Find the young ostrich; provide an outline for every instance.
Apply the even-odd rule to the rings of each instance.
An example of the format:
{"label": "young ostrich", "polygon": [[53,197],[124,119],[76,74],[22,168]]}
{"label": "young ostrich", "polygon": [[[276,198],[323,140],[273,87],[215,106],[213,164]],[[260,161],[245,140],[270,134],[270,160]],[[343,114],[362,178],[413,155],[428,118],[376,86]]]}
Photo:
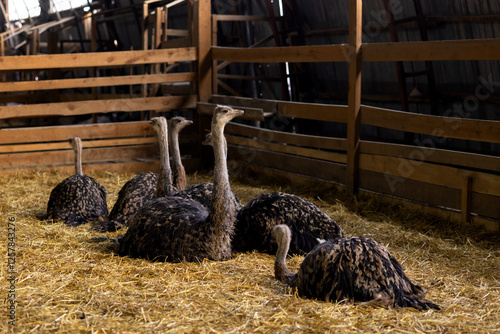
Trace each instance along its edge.
{"label": "young ostrich", "polygon": [[318,244],[326,240],[344,236],[343,230],[335,221],[313,204],[297,196],[280,192],[274,192],[269,194],[262,194],[248,202],[238,213],[235,228],[235,233],[232,243],[233,250],[242,252],[254,250],[271,254],[276,253],[276,245],[271,235],[274,226],[281,224],[287,224],[293,232],[290,248],[290,252],[294,254],[303,254],[309,252]]}
{"label": "young ostrich", "polygon": [[200,261],[205,258],[220,261],[230,259],[232,255],[230,240],[233,232],[236,213],[234,205],[234,201],[229,182],[223,132],[226,123],[244,112],[225,106],[216,106],[212,121],[213,147],[215,160],[212,201],[208,210],[196,201],[172,196],[155,199],[139,210],[130,222],[128,230],[119,243],[119,255],[124,256],[139,257],[154,260],[165,260],[170,262],[189,261]]}
{"label": "young ostrich", "polygon": [[182,163],[180,151],[179,146],[179,134],[183,128],[193,123],[191,120],[187,120],[183,117],[177,116],[178,117],[173,117],[168,121],[169,127],[170,143],[170,147],[172,150],[172,165],[173,183],[175,188],[180,191],[186,188],[187,184],[186,172]]}
{"label": "young ostrich", "polygon": [[151,172],[138,174],[128,181],[124,185],[119,192],[117,200],[112,209],[107,221],[99,225],[94,226],[91,230],[104,231],[114,231],[127,225],[130,219],[134,216],[138,209],[154,198],[161,197],[172,194],[175,190],[171,182],[171,174],[168,150],[167,133],[168,133],[167,122],[164,117],[156,117],[150,120],[151,125],[157,133],[160,150],[160,171],[159,175]]}
{"label": "young ostrich", "polygon": [[424,299],[426,291],[417,285],[413,284],[406,276],[401,265],[388,251],[384,246],[374,240],[361,237],[345,238],[338,238],[321,244],[315,247],[305,258],[296,274],[292,274],[288,269],[285,262],[291,237],[291,232],[287,225],[276,225],[272,233],[278,245],[274,267],[276,279],[296,288],[301,296],[320,299],[327,301],[340,301],[345,300],[363,302],[370,302],[391,307],[413,307],[419,310],[440,309],[437,305]]}
{"label": "young ostrich", "polygon": [[106,199],[107,193],[104,187],[91,177],[83,174],[81,158],[82,150],[82,140],[78,137],[71,137],[69,141],[74,151],[75,159],[75,174],[67,178],[58,184],[51,192],[47,207],[47,219],[54,221],[63,221],[70,226],[76,226],[87,222],[88,221],[100,220],[108,214]]}

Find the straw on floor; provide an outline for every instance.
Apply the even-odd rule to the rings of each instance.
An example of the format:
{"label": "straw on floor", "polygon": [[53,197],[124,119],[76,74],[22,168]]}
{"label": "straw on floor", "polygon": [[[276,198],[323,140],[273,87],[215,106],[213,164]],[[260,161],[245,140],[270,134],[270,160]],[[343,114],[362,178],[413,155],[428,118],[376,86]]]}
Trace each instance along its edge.
{"label": "straw on floor", "polygon": [[[389,206],[375,200],[353,200],[332,190],[316,192],[314,187],[300,189],[243,184],[236,178],[232,179],[232,189],[244,203],[261,193],[279,190],[296,193],[315,203],[341,225],[348,235],[363,235],[381,241],[402,264],[409,278],[428,290],[427,298],[441,306],[443,310],[421,312],[411,309],[387,309],[364,304],[334,303],[303,299],[273,277],[273,256],[256,253],[236,253],[233,259],[225,262],[204,261],[200,263],[162,263],[116,256],[113,241],[96,242],[97,237],[124,234],[124,230],[109,234],[89,231],[91,223],[75,228],[67,227],[60,223],[50,224],[40,220],[44,215],[50,190],[67,175],[54,172],[38,172],[0,178],[2,225],[1,243],[7,247],[7,223],[9,218],[15,218],[15,266],[17,271],[15,289],[16,315],[15,327],[8,324],[8,287],[2,289],[4,302],[1,331],[29,332],[158,333],[179,332],[214,333],[231,333],[254,332],[260,333],[365,332],[429,333],[436,332],[475,332],[492,333],[498,331],[500,320],[500,245],[498,234],[489,234],[468,226],[461,226],[397,206]],[[108,189],[108,207],[112,207],[119,189],[132,175],[100,173],[92,176]],[[288,260],[290,269],[295,271],[304,257],[294,256]],[[211,179],[207,174],[190,176],[190,184]],[[8,276],[6,258],[0,274],[4,278]],[[10,282],[2,278],[5,286]]]}

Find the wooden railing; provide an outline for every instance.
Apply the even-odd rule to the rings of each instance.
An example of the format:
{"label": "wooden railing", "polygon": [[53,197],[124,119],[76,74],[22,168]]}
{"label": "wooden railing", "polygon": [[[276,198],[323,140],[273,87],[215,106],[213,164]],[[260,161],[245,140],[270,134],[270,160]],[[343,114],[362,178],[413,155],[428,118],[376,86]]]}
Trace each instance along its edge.
{"label": "wooden railing", "polygon": [[[347,138],[318,137],[290,133],[238,124],[232,124],[227,127],[230,158],[240,163],[270,174],[283,176],[295,182],[313,179],[325,180],[342,185],[352,194],[359,192],[368,192],[421,204],[420,209],[444,215],[458,221],[474,222],[492,230],[500,230],[500,157],[441,149],[437,148],[441,138],[452,138],[500,144],[500,121],[492,121],[441,116],[432,116],[372,107],[361,104],[361,68],[363,62],[412,61],[500,60],[500,39],[492,39],[461,41],[445,41],[367,44],[361,43],[361,0],[350,0],[350,44],[333,45],[260,48],[244,48],[212,47],[213,64],[233,62],[257,63],[310,62],[349,62],[349,98],[346,106],[262,100],[214,95],[210,102],[261,109],[262,117],[274,113],[282,117],[342,123],[347,125]],[[415,146],[360,140],[360,128],[362,124],[426,135],[426,139]],[[214,67],[214,78],[218,75]]]}
{"label": "wooden railing", "polygon": [[[9,128],[0,129],[0,174],[10,174],[19,170],[51,167],[62,170],[73,170],[73,158],[68,141],[68,137],[79,136],[83,139],[83,154],[84,170],[109,170],[132,171],[157,170],[158,164],[157,138],[154,132],[146,121],[127,122],[81,125]],[[100,77],[82,77],[63,79],[32,80],[0,82],[0,91],[5,94],[0,98],[7,101],[25,102],[21,104],[0,106],[0,120],[10,122],[14,119],[25,124],[27,119],[34,120],[43,120],[55,116],[74,116],[104,114],[118,112],[122,114],[150,111],[154,113],[181,109],[194,108],[198,99],[197,95],[148,96],[144,88],[140,94],[131,92],[122,94],[98,94],[94,91],[86,94],[67,93],[75,89],[82,90],[99,87],[137,86],[139,91],[148,85],[177,82],[188,82],[194,91],[196,76],[195,72],[144,74],[136,74],[131,70],[122,75],[104,76],[108,71],[100,71]],[[186,48],[76,54],[38,55],[0,58],[1,70],[23,73],[31,71],[38,73],[51,70],[99,69],[120,68],[130,69],[135,66],[161,64],[172,64],[176,62],[191,62],[197,60],[197,48]],[[186,146],[198,139],[197,131],[187,129],[183,137]]]}

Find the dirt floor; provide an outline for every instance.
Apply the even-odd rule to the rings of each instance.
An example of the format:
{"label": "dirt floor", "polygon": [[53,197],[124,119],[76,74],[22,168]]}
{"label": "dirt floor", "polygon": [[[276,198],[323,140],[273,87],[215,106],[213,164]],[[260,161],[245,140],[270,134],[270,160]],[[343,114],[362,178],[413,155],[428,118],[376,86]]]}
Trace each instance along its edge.
{"label": "dirt floor", "polygon": [[[373,238],[384,244],[401,263],[410,279],[428,290],[427,298],[441,306],[443,310],[419,312],[413,309],[387,309],[363,304],[333,303],[303,299],[273,277],[273,256],[256,253],[236,253],[232,260],[222,262],[204,261],[200,263],[163,263],[119,257],[114,253],[112,241],[96,242],[95,238],[105,235],[113,237],[124,232],[107,233],[89,232],[92,222],[75,228],[42,222],[51,188],[68,176],[51,171],[0,177],[0,187],[2,230],[0,241],[9,251],[1,267],[3,308],[0,332],[129,333],[250,333],[325,333],[329,332],[466,333],[470,332],[489,333],[500,332],[500,237],[469,226],[458,226],[443,220],[372,200],[355,200],[330,189],[317,190],[274,185],[268,180],[252,181],[248,178],[232,178],[232,189],[244,203],[259,194],[279,190],[297,194],[313,202],[333,218],[349,236],[360,235]],[[91,174],[108,190],[108,205],[111,210],[120,187],[132,176],[114,173]],[[289,268],[294,272],[304,257],[296,256],[288,260]],[[211,180],[207,174],[190,176],[190,184]],[[12,275],[17,280],[9,281]]]}

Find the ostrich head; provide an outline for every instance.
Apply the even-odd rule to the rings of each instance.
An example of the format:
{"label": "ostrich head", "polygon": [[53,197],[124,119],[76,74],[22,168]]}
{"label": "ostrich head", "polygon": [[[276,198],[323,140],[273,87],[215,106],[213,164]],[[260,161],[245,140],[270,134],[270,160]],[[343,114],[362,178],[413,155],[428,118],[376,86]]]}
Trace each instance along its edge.
{"label": "ostrich head", "polygon": [[160,131],[165,130],[167,127],[167,122],[165,118],[163,117],[155,117],[150,120],[150,124],[157,133],[160,133]]}
{"label": "ostrich head", "polygon": [[212,123],[212,127],[216,126],[223,126],[234,118],[236,117],[244,114],[244,111],[230,107],[230,106],[219,105],[215,108]]}
{"label": "ostrich head", "polygon": [[169,124],[172,132],[176,132],[178,133],[185,127],[192,124],[194,122],[193,121],[185,119],[184,117],[176,116],[177,117],[173,117],[169,120]]}

